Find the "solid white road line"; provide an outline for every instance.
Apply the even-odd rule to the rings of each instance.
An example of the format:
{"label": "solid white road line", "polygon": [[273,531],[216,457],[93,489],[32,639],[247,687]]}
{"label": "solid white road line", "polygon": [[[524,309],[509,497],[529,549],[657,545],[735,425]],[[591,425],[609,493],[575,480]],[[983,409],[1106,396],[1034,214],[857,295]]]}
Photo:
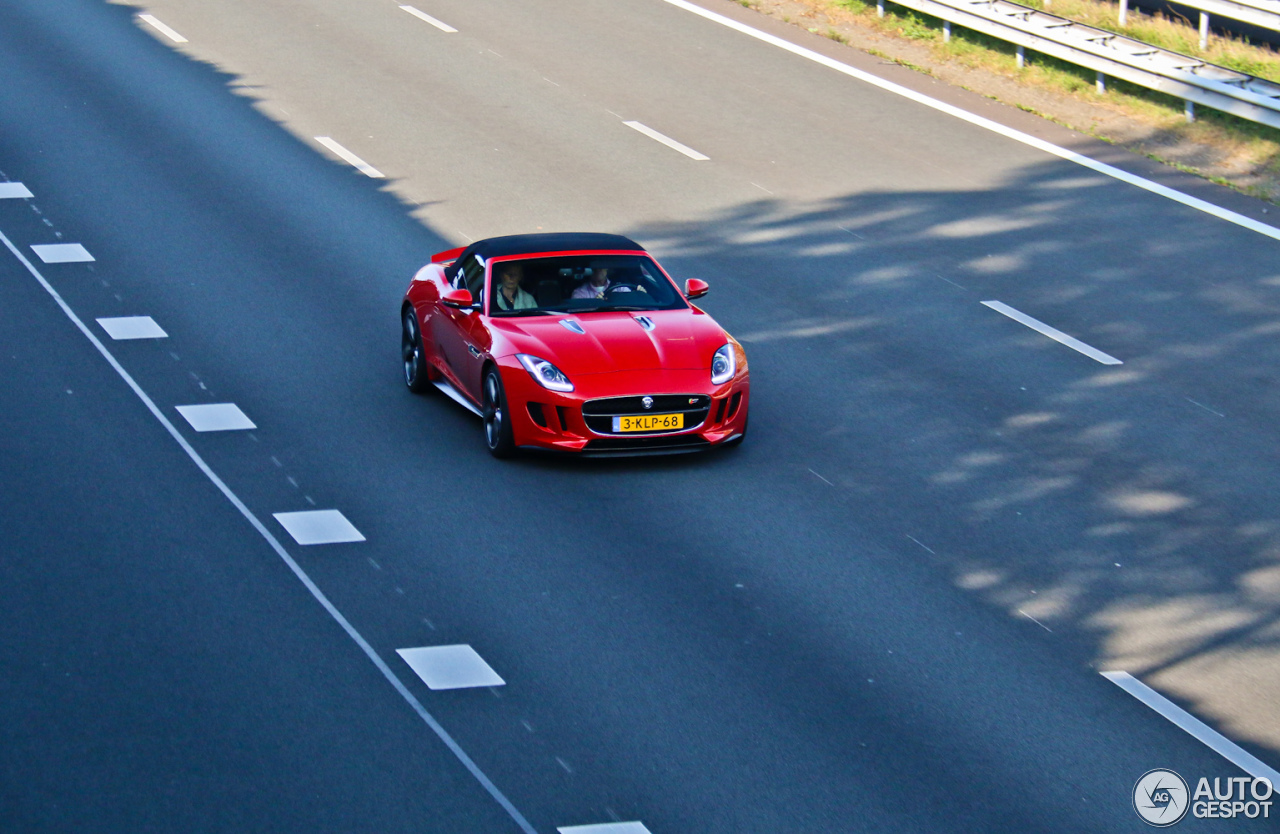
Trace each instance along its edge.
{"label": "solid white road line", "polygon": [[257,427],[235,403],[218,403],[216,404],[200,404],[175,406],[177,410],[197,432],[249,430]]}
{"label": "solid white road line", "polygon": [[279,540],[210,467],[114,356],[77,315],[28,258],[0,230],[0,241],[32,275],[74,325],[91,343],[198,468],[246,520],[293,573],[316,600],[353,641],[389,683],[467,770],[516,823],[524,834],[539,834],[534,828],[406,686],[368,642],[343,615],[281,544]]}
{"label": "solid white road line", "polygon": [[1028,327],[1105,365],[1120,365],[1122,361],[1090,346],[1044,323],[998,301],[991,300],[980,302],[984,305]]}
{"label": "solid white road line", "polygon": [[5,183],[0,183],[0,199],[22,199],[34,197],[32,193],[22,182],[7,182]]}
{"label": "solid white road line", "polygon": [[361,172],[372,178],[384,178],[384,174],[373,167],[329,137],[318,137],[314,139]]}
{"label": "solid white road line", "polygon": [[69,244],[52,244],[32,245],[31,249],[45,264],[92,262],[96,259],[80,243],[71,243]]}
{"label": "solid white road line", "polygon": [[335,509],[274,513],[273,517],[285,528],[299,545],[311,545],[362,542],[367,540],[340,511]]}
{"label": "solid white road line", "polygon": [[123,317],[99,318],[95,320],[113,340],[126,340],[167,338],[168,334],[149,316],[131,316]]}
{"label": "solid white road line", "polygon": [[1058,146],[904,87],[698,6],[686,0],[665,0],[665,2],[839,72],[908,99],[1104,175],[1137,187],[1273,239],[1280,240],[1280,229],[1255,220]]}
{"label": "solid white road line", "polygon": [[641,822],[617,822],[611,823],[558,827],[559,834],[652,834]]}
{"label": "solid white road line", "polygon": [[137,17],[141,20],[176,43],[187,43],[187,39],[165,24],[152,15],[148,14],[141,14]]}
{"label": "solid white road line", "polygon": [[653,139],[679,152],[696,161],[707,161],[708,157],[656,131],[637,121],[625,121],[624,124]]}
{"label": "solid white road line", "polygon": [[1124,671],[1101,672],[1103,677],[1111,681],[1213,750],[1255,778],[1267,778],[1273,786],[1280,787],[1280,773],[1259,760],[1154,690]]}
{"label": "solid white road line", "polygon": [[502,686],[506,683],[469,644],[423,647],[397,650],[397,652],[430,689],[434,690]]}
{"label": "solid white road line", "polygon": [[447,33],[456,33],[458,30],[442,22],[411,6],[405,5],[401,5],[399,8]]}

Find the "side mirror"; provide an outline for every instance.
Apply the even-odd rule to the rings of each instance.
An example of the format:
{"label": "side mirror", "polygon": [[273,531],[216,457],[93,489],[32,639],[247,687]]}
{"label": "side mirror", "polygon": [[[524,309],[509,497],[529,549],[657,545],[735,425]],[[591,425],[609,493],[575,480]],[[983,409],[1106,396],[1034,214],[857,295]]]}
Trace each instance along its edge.
{"label": "side mirror", "polygon": [[471,308],[474,303],[472,295],[468,289],[462,288],[452,289],[445,292],[441,299],[441,303],[446,306],[457,309],[464,309]]}
{"label": "side mirror", "polygon": [[692,300],[706,295],[709,291],[709,286],[706,282],[699,279],[687,279],[685,286],[685,294],[688,299]]}

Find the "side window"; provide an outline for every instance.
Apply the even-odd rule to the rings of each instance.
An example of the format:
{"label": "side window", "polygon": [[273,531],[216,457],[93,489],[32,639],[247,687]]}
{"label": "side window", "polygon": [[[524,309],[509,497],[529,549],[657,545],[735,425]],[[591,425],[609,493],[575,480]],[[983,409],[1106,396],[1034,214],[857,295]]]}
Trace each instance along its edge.
{"label": "side window", "polygon": [[460,272],[465,288],[470,291],[474,299],[478,302],[482,299],[485,271],[483,262],[478,255],[470,258],[462,265]]}

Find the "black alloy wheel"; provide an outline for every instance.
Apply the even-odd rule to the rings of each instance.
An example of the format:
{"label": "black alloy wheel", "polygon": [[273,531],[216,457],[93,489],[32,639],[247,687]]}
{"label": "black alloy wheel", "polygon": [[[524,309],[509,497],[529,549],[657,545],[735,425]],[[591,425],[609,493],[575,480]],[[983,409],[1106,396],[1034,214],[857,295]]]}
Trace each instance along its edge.
{"label": "black alloy wheel", "polygon": [[401,350],[405,384],[411,392],[420,393],[426,391],[430,384],[429,375],[424,356],[420,330],[413,309],[406,307],[402,317],[402,339]]}
{"label": "black alloy wheel", "polygon": [[486,443],[491,454],[496,458],[510,458],[515,452],[513,434],[508,416],[507,403],[499,372],[496,368],[490,368],[486,373],[483,390],[483,418]]}

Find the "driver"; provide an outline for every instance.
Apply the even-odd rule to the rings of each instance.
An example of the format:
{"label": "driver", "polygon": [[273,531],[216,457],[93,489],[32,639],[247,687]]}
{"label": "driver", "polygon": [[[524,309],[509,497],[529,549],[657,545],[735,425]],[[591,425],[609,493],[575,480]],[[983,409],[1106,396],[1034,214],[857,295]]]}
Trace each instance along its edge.
{"label": "driver", "polygon": [[495,295],[495,299],[498,309],[506,311],[513,310],[535,309],[538,305],[532,295],[520,288],[523,277],[523,265],[518,262],[500,264],[500,285]]}
{"label": "driver", "polygon": [[585,280],[572,292],[571,297],[576,299],[597,298],[604,298],[607,292],[613,284],[609,279],[609,268],[598,268],[593,271],[591,276]]}

